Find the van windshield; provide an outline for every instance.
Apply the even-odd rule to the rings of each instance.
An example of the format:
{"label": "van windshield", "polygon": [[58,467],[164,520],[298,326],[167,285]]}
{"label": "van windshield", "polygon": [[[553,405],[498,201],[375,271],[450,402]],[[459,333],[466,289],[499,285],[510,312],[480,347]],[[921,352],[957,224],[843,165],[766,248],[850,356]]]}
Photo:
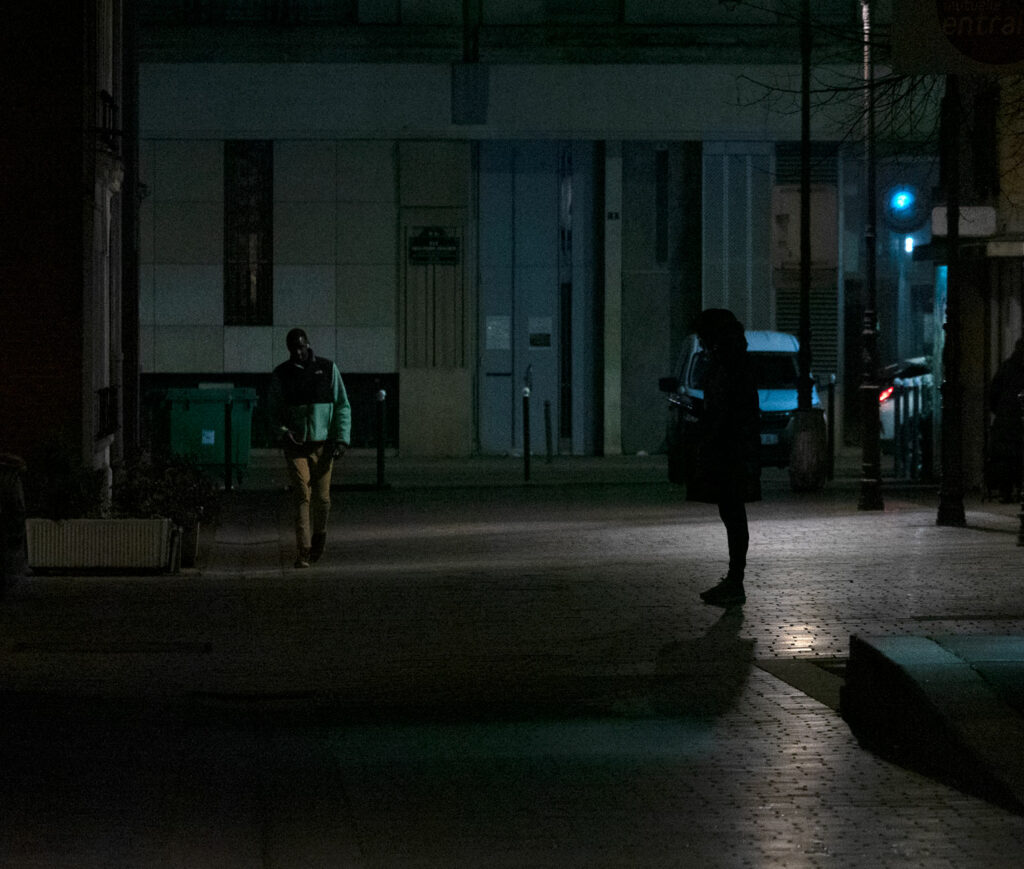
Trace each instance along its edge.
{"label": "van windshield", "polygon": [[[772,389],[796,389],[798,385],[798,369],[796,355],[792,353],[748,352],[748,358],[754,370],[755,378],[758,388],[763,390]],[[707,354],[701,350],[694,358],[690,377],[692,388],[703,389],[708,363]]]}
{"label": "van windshield", "polygon": [[797,389],[799,380],[799,372],[796,355],[791,353],[755,353],[748,354],[755,373],[755,378],[759,389]]}

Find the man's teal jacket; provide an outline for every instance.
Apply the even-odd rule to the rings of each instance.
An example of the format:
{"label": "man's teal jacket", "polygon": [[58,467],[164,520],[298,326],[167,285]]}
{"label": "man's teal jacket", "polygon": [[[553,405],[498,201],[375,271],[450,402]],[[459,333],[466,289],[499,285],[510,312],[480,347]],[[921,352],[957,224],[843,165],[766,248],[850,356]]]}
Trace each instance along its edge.
{"label": "man's teal jacket", "polygon": [[345,387],[336,364],[329,359],[315,356],[311,350],[309,359],[302,365],[289,359],[274,369],[271,381],[268,409],[274,436],[281,441],[290,433],[298,443],[338,442],[346,445],[350,444],[351,410]]}

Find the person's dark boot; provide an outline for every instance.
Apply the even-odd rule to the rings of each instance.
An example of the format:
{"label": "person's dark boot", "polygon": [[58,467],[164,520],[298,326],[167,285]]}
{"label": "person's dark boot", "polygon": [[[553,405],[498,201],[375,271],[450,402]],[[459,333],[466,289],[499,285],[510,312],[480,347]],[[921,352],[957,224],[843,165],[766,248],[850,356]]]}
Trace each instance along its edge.
{"label": "person's dark boot", "polygon": [[714,586],[700,593],[700,597],[706,604],[728,608],[745,604],[746,597],[742,578],[738,579],[727,576]]}
{"label": "person's dark boot", "polygon": [[300,548],[294,566],[296,568],[310,568],[310,549],[306,548]]}
{"label": "person's dark boot", "polygon": [[317,562],[324,553],[326,542],[326,532],[317,532],[312,535],[311,542],[311,547],[309,551],[309,562]]}

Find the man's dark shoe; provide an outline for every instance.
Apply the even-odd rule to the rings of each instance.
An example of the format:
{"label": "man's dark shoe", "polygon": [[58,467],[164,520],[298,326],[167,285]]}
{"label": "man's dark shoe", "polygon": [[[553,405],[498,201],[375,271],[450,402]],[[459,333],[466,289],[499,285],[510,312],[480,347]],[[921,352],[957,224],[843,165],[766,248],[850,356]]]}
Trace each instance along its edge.
{"label": "man's dark shoe", "polygon": [[746,596],[742,582],[725,577],[715,586],[700,593],[700,597],[706,604],[728,608],[745,604]]}
{"label": "man's dark shoe", "polygon": [[738,582],[727,575],[721,578],[715,586],[700,592],[700,596],[704,601],[710,596],[718,595],[723,587],[731,587],[742,583],[742,579]]}
{"label": "man's dark shoe", "polygon": [[310,568],[310,549],[300,549],[297,556],[294,566],[296,568]]}
{"label": "man's dark shoe", "polygon": [[317,562],[324,553],[326,542],[326,532],[317,532],[312,535],[311,542],[311,548],[309,552],[309,562]]}

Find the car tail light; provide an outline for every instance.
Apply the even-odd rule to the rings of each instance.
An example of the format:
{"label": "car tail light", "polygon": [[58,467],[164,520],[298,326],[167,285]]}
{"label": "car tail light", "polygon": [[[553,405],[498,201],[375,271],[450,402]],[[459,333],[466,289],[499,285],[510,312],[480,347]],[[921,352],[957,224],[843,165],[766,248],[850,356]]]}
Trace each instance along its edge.
{"label": "car tail light", "polygon": [[882,390],[879,395],[879,404],[886,402],[893,394],[894,390],[894,386],[889,386]]}

